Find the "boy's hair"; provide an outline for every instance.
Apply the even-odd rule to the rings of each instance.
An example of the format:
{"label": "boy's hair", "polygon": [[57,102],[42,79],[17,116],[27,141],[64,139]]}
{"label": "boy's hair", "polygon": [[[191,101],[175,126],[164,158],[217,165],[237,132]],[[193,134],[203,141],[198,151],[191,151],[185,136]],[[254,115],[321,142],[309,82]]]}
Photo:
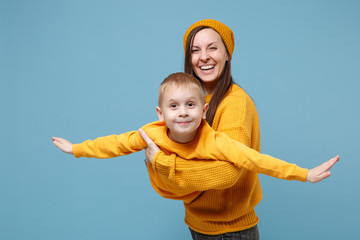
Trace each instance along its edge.
{"label": "boy's hair", "polygon": [[159,90],[158,101],[158,105],[160,106],[162,102],[162,98],[164,94],[169,88],[174,88],[172,87],[179,88],[177,87],[193,88],[197,90],[199,94],[199,96],[203,104],[205,104],[205,98],[204,96],[202,87],[199,81],[193,76],[189,74],[181,72],[177,72],[179,73],[175,73],[171,74],[163,80],[163,81],[160,85]]}

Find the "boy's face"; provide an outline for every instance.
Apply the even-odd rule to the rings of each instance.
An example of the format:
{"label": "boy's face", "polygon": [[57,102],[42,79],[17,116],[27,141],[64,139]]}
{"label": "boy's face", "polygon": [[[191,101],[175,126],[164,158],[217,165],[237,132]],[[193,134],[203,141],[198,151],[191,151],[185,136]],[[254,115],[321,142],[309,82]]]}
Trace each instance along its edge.
{"label": "boy's face", "polygon": [[161,106],[156,108],[157,113],[160,121],[165,121],[167,126],[170,129],[168,134],[170,139],[176,142],[183,143],[191,142],[195,138],[200,124],[202,119],[205,119],[206,113],[209,105],[202,103],[201,98],[197,89],[189,87],[190,88],[182,87],[169,87],[163,94]]}

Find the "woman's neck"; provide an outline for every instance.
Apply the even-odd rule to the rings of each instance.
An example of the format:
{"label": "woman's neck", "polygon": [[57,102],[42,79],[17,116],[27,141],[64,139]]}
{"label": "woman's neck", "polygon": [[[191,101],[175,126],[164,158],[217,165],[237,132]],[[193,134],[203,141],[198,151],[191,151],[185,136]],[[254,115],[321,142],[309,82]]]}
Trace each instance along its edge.
{"label": "woman's neck", "polygon": [[214,93],[217,83],[215,80],[214,82],[210,82],[206,83],[202,82],[202,86],[205,93],[205,95],[209,95]]}

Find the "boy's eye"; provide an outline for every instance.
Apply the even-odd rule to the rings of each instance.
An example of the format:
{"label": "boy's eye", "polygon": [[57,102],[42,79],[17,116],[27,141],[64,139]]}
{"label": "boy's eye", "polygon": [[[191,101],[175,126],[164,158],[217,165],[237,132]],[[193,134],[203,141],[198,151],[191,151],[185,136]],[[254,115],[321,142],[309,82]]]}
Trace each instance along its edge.
{"label": "boy's eye", "polygon": [[195,106],[195,103],[191,102],[190,103],[189,101],[188,106],[191,107]]}
{"label": "boy's eye", "polygon": [[170,107],[172,108],[176,108],[178,106],[175,104],[171,104]]}

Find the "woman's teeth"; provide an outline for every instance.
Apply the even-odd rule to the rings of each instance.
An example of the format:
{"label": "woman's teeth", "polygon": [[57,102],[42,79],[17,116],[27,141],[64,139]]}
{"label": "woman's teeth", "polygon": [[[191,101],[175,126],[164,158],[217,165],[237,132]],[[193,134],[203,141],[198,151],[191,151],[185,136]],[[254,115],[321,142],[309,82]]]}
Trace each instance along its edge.
{"label": "woman's teeth", "polygon": [[214,65],[208,65],[204,66],[200,66],[201,71],[202,70],[207,70],[212,69],[216,66]]}

